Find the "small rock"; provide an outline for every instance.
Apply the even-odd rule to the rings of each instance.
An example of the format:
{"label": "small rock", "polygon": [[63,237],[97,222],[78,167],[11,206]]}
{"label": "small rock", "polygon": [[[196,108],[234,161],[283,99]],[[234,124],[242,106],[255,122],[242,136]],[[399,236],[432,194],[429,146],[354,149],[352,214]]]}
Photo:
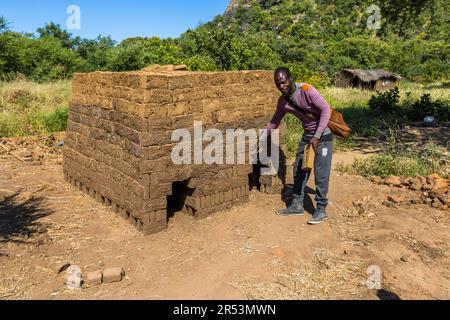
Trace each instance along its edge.
{"label": "small rock", "polygon": [[432,174],[427,177],[427,178],[431,180],[436,180],[441,178],[439,174],[435,173]]}
{"label": "small rock", "polygon": [[450,197],[445,194],[438,194],[437,197],[445,206],[449,201],[450,199]]}
{"label": "small rock", "polygon": [[370,178],[372,182],[377,184],[381,184],[383,183],[383,179],[381,177],[375,176]]}
{"label": "small rock", "polygon": [[421,184],[423,185],[427,184],[427,179],[426,178],[421,176],[421,177],[418,178]]}
{"label": "small rock", "polygon": [[397,204],[401,203],[405,201],[405,197],[402,195],[393,195],[388,197],[388,201],[390,201],[396,204]]}
{"label": "small rock", "polygon": [[435,198],[431,204],[432,207],[435,208],[439,208],[443,205],[442,204],[436,197],[436,200]]}
{"label": "small rock", "polygon": [[436,179],[434,183],[432,189],[433,190],[442,190],[447,188],[448,186],[447,180],[443,179]]}
{"label": "small rock", "polygon": [[417,191],[418,191],[422,190],[422,186],[423,187],[419,180],[417,178],[417,181],[414,181],[410,186],[411,189]]}
{"label": "small rock", "polygon": [[103,282],[106,283],[120,282],[125,274],[123,268],[108,268],[103,271]]}
{"label": "small rock", "polygon": [[395,176],[391,176],[387,178],[384,181],[385,184],[395,186],[400,186],[402,183],[401,179],[399,177]]}
{"label": "small rock", "polygon": [[409,260],[408,256],[403,256],[399,259],[403,262],[408,262]]}
{"label": "small rock", "polygon": [[47,244],[53,242],[53,240],[49,234],[48,233],[44,233],[37,237],[36,242],[36,246],[39,246]]}
{"label": "small rock", "polygon": [[102,271],[98,270],[96,271],[86,273],[85,279],[84,279],[86,284],[91,285],[99,285],[102,283],[103,279],[103,275]]}
{"label": "small rock", "polygon": [[401,181],[402,179],[402,183],[404,186],[408,186],[412,183],[412,179],[410,178],[402,178]]}
{"label": "small rock", "polygon": [[388,201],[383,201],[383,202],[382,204],[387,207],[394,207],[395,209],[396,205],[396,204],[392,202]]}

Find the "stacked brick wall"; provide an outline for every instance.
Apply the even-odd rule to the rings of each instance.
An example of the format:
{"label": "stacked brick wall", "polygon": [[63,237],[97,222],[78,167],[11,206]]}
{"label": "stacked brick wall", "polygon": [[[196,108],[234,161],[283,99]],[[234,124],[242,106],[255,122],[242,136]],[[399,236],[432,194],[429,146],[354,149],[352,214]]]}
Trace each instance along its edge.
{"label": "stacked brick wall", "polygon": [[[278,95],[274,86],[272,71],[219,72],[212,73],[178,71],[174,72],[139,72],[117,73],[99,72],[74,75],[66,144],[64,155],[64,173],[68,181],[113,209],[145,233],[157,232],[167,227],[167,216],[171,201],[181,206],[175,210],[183,210],[197,217],[203,217],[209,214],[248,200],[249,192],[255,172],[254,165],[208,165],[204,164],[176,165],[171,161],[171,152],[176,143],[171,140],[174,129],[188,129],[193,134],[194,121],[202,121],[204,131],[211,128],[219,129],[224,135],[226,129],[262,129],[273,114]],[[260,182],[264,191],[271,193],[279,191],[281,183],[278,177],[261,177]]]}

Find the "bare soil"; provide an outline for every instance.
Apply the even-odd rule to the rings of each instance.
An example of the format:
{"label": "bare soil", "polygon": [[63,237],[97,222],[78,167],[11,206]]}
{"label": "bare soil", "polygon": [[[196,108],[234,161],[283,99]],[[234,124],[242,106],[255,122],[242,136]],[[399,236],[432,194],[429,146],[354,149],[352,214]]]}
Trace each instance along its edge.
{"label": "bare soil", "polygon": [[[450,292],[449,253],[450,234],[449,213],[421,205],[387,207],[381,204],[389,195],[402,194],[406,197],[415,196],[411,190],[392,189],[387,186],[376,185],[363,178],[332,173],[329,214],[330,220],[318,226],[308,226],[307,222],[313,210],[314,187],[311,179],[307,206],[308,214],[302,217],[278,217],[273,212],[284,205],[280,195],[271,196],[252,191],[250,203],[221,212],[202,220],[197,220],[178,212],[170,222],[167,231],[145,237],[110,210],[64,182],[60,154],[46,157],[42,164],[23,161],[11,154],[3,153],[0,157],[0,229],[0,299],[280,299],[449,299]],[[122,282],[69,290],[65,284],[66,272],[60,272],[66,264],[77,265],[85,272],[100,270],[110,267],[123,267],[127,275]],[[367,268],[376,265],[382,272],[382,289],[368,289],[367,282],[373,280]],[[335,154],[335,162],[350,162],[358,153],[347,152]]]}

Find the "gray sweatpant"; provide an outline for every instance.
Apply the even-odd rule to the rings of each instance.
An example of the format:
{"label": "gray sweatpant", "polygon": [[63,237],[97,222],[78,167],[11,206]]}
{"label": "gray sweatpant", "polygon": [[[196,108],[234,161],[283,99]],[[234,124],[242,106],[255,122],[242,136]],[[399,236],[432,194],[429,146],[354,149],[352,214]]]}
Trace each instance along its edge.
{"label": "gray sweatpant", "polygon": [[[314,166],[314,170],[316,189],[316,199],[317,205],[328,206],[328,193],[333,154],[333,133],[322,136],[315,158]],[[305,133],[302,138],[299,144],[299,147],[294,165],[294,176],[293,201],[299,203],[303,204],[305,196],[305,191],[311,172],[301,170],[305,146],[309,144],[314,134],[312,133]]]}

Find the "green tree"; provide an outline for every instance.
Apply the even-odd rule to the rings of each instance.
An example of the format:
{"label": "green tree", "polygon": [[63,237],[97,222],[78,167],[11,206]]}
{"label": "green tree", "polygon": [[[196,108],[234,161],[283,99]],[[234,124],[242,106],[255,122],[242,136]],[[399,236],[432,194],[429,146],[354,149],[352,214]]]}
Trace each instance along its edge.
{"label": "green tree", "polygon": [[42,27],[43,28],[38,28],[37,31],[39,34],[41,38],[50,37],[52,37],[60,40],[64,48],[72,49],[76,43],[75,42],[73,38],[72,40],[72,34],[62,29],[59,24],[56,24],[52,22],[51,22]]}

